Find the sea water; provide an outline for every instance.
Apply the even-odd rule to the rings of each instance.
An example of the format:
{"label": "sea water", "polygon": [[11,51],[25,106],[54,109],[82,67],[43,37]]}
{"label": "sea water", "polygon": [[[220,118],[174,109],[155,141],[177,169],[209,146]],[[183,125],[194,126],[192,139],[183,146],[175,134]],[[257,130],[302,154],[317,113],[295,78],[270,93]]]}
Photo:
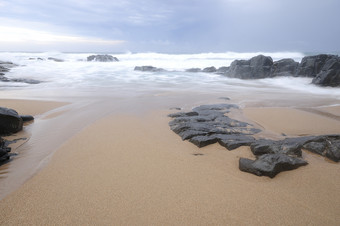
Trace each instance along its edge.
{"label": "sea water", "polygon": [[[340,89],[319,87],[311,84],[311,78],[280,77],[254,80],[244,80],[232,78],[217,74],[198,72],[200,73],[184,72],[190,68],[197,68],[230,66],[231,62],[237,59],[249,59],[254,56],[261,54],[272,57],[274,61],[286,58],[291,58],[298,62],[306,55],[299,52],[282,52],[266,53],[262,52],[250,53],[238,53],[234,52],[216,53],[186,54],[142,53],[123,53],[111,54],[119,59],[119,62],[87,62],[86,57],[96,53],[63,53],[57,52],[35,53],[11,53],[1,52],[0,61],[10,61],[18,65],[7,72],[5,76],[12,79],[16,78],[31,79],[42,81],[38,84],[31,84],[14,82],[0,82],[0,89],[5,90],[37,90],[41,91],[55,89],[71,90],[87,90],[88,95],[110,95],[110,91],[124,95],[138,95],[157,91],[158,92],[166,91],[179,92],[183,91],[224,93],[222,92],[237,93],[282,93],[302,95],[314,95],[340,99]],[[143,72],[134,70],[135,66],[152,66],[166,70],[161,72]],[[47,59],[51,57],[60,59],[64,62],[57,62]]]}

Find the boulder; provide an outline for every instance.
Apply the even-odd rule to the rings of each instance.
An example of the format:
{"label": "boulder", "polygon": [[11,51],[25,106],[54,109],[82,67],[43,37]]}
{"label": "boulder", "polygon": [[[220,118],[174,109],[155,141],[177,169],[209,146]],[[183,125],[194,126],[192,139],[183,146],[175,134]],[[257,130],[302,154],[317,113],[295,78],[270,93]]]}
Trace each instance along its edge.
{"label": "boulder", "polygon": [[265,78],[270,77],[271,73],[271,69],[273,64],[273,62],[272,58],[268,56],[259,55],[254,57],[249,60],[236,60],[232,62],[230,66],[228,71],[225,74],[226,76],[234,78],[247,79],[254,79]]}
{"label": "boulder", "polygon": [[21,131],[23,127],[23,120],[15,110],[2,107],[0,107],[0,134],[5,135],[7,135]]}
{"label": "boulder", "polygon": [[327,136],[319,136],[304,143],[303,148],[307,150],[326,157],[336,162],[340,162],[340,135],[329,135]]}
{"label": "boulder", "polygon": [[167,70],[164,70],[164,69],[151,66],[137,66],[133,69],[136,71],[151,72],[162,72]]}
{"label": "boulder", "polygon": [[269,77],[286,76],[291,76],[295,74],[299,63],[294,61],[293,59],[287,58],[288,59],[284,59],[277,61],[274,62],[272,67],[271,70],[271,76]]}
{"label": "boulder", "polygon": [[227,73],[229,69],[229,67],[221,67],[217,69],[216,73],[218,74],[222,74],[223,75]]}
{"label": "boulder", "polygon": [[328,60],[330,60],[334,58],[337,58],[337,56],[333,55],[323,54],[319,54],[321,55],[308,56],[304,57],[298,67],[296,72],[296,76],[301,77],[312,77],[312,78],[316,77],[317,74],[321,72],[322,69]]}
{"label": "boulder", "polygon": [[52,57],[48,57],[48,60],[51,60],[57,62],[64,62],[64,60]]}
{"label": "boulder", "polygon": [[312,82],[314,84],[322,86],[327,86],[336,87],[340,86],[340,57],[335,56],[327,60],[321,70],[315,77]]}
{"label": "boulder", "polygon": [[212,67],[208,67],[203,69],[202,72],[209,73],[213,73],[217,71],[217,70],[213,65]]}
{"label": "boulder", "polygon": [[295,169],[301,166],[309,164],[303,159],[290,156],[283,154],[264,154],[259,157],[255,160],[251,160],[246,158],[239,158],[239,169],[242,171],[254,174],[258,176],[267,176],[271,178],[275,177],[279,172]]}
{"label": "boulder", "polygon": [[92,55],[87,57],[87,61],[92,61],[107,62],[117,62],[119,61],[118,58],[111,56],[113,55],[109,55],[105,54],[107,55]]}
{"label": "boulder", "polygon": [[199,68],[192,68],[184,70],[187,72],[196,72],[194,73],[199,72],[203,71]]}

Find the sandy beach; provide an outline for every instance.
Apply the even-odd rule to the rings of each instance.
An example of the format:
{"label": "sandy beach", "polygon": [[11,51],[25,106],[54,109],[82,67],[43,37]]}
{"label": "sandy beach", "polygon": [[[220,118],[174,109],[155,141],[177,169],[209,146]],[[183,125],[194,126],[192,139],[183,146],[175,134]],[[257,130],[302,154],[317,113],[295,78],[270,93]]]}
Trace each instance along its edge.
{"label": "sandy beach", "polygon": [[[17,189],[0,201],[0,225],[7,225],[308,225],[338,225],[339,219],[340,196],[336,195],[340,189],[339,164],[331,162],[320,156],[304,151],[303,156],[310,164],[296,170],[283,172],[272,179],[241,172],[238,168],[238,161],[240,157],[254,158],[248,147],[242,147],[230,152],[216,143],[200,149],[187,141],[183,141],[169,129],[167,114],[174,112],[168,108],[155,107],[140,114],[115,112],[100,117],[73,133],[64,143],[57,147],[47,164]],[[317,109],[329,114],[320,114],[292,108],[246,108],[242,110],[245,117],[271,133],[293,135],[340,133],[340,121],[335,116],[339,115],[339,107],[330,107],[326,109]],[[6,100],[6,106],[16,108],[20,113],[38,115],[36,122],[31,127],[37,126],[42,119],[50,123],[55,119],[66,114],[75,114],[64,103]],[[39,108],[32,108],[32,103],[38,103]],[[29,104],[31,110],[25,109],[24,103]],[[34,133],[34,129],[25,129]]]}

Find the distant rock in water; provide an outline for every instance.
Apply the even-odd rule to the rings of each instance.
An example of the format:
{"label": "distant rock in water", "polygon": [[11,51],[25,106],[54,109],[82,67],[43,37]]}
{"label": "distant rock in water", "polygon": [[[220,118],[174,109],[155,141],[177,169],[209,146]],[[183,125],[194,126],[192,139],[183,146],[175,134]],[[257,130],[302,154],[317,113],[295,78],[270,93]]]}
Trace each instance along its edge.
{"label": "distant rock in water", "polygon": [[36,84],[40,83],[40,81],[32,79],[18,78],[8,79],[10,78],[5,77],[5,73],[10,71],[10,68],[17,66],[19,66],[11,62],[8,62],[0,61],[0,81],[3,82],[16,82],[32,84]]}
{"label": "distant rock in water", "polygon": [[271,57],[267,56],[259,55],[255,57],[254,57],[249,60],[236,60],[232,62],[230,66],[228,71],[225,74],[226,76],[234,78],[249,79],[253,79],[266,78],[271,76],[271,69],[273,65],[273,61]]}
{"label": "distant rock in water", "polygon": [[151,66],[137,66],[133,69],[136,71],[151,72],[161,72],[166,71],[165,69],[161,68],[159,68]]}
{"label": "distant rock in water", "polygon": [[211,73],[213,73],[217,71],[217,70],[213,65],[212,67],[208,67],[203,69],[202,72]]}
{"label": "distant rock in water", "polygon": [[293,59],[287,58],[288,59],[284,59],[277,61],[275,61],[272,66],[271,71],[270,77],[285,76],[291,76],[295,74],[299,63],[294,61]]}
{"label": "distant rock in water", "polygon": [[113,55],[108,55],[107,54],[103,55],[92,55],[87,57],[87,61],[91,61],[106,62],[117,62],[119,61],[118,58],[111,56]]}
{"label": "distant rock in water", "polygon": [[328,58],[320,71],[315,77],[312,82],[312,83],[317,85],[324,86],[339,87],[340,85],[340,57],[336,56],[335,56]]}
{"label": "distant rock in water", "polygon": [[202,72],[201,68],[192,68],[184,70],[187,72],[194,72],[194,73],[198,72]]}
{"label": "distant rock in water", "polygon": [[51,60],[57,62],[64,62],[64,60],[52,57],[48,57],[48,60]]}

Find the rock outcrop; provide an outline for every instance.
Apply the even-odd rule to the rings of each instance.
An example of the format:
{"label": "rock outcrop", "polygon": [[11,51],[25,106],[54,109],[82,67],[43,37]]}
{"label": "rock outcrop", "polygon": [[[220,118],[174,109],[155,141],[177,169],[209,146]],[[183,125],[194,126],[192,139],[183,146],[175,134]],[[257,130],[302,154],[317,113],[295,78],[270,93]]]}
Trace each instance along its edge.
{"label": "rock outcrop", "polygon": [[312,82],[312,83],[317,85],[324,86],[339,87],[340,85],[340,57],[336,56],[328,57],[320,71],[315,77]]}
{"label": "rock outcrop", "polygon": [[[24,122],[28,122],[34,120],[34,117],[29,115],[19,115],[15,110],[7,108],[1,107],[0,108],[0,135],[12,135],[10,134],[16,133],[22,130]],[[8,147],[8,144],[13,143],[15,143],[17,139],[13,141],[7,141],[0,137],[0,165],[4,164],[10,160],[10,156],[12,156],[10,147]],[[22,139],[27,139],[25,138],[19,138],[19,140]]]}
{"label": "rock outcrop", "polygon": [[256,156],[256,160],[242,158],[238,161],[240,170],[260,176],[266,176],[273,177],[282,171],[291,170],[307,164],[307,162],[301,158],[303,149],[316,153],[336,162],[340,161],[340,135],[307,136],[297,137],[289,137],[283,140],[255,139],[253,135],[258,134],[261,130],[246,122],[239,121],[228,117],[229,112],[238,110],[238,106],[233,104],[219,104],[215,105],[203,105],[195,108],[189,112],[180,112],[168,115],[174,119],[169,122],[170,129],[180,136],[183,140],[187,140],[200,148],[214,143],[218,143],[229,150],[235,149],[241,146],[249,146],[252,153]]}
{"label": "rock outcrop", "polygon": [[285,76],[291,76],[295,74],[299,63],[294,61],[293,59],[288,58],[277,61],[273,62],[273,64],[271,70],[270,77]]}
{"label": "rock outcrop", "polygon": [[236,60],[232,62],[229,68],[229,69],[225,74],[226,76],[234,78],[249,79],[254,79],[265,78],[270,77],[271,73],[271,69],[273,65],[273,61],[271,57],[261,55],[257,55],[259,56],[254,57],[249,60]]}
{"label": "rock outcrop", "polygon": [[92,55],[87,57],[87,61],[91,61],[106,62],[117,62],[119,61],[117,57],[112,57],[114,56],[110,55],[104,54],[106,55]]}
{"label": "rock outcrop", "polygon": [[40,81],[32,79],[18,78],[12,79],[8,79],[10,78],[5,77],[5,73],[10,71],[10,68],[17,66],[17,65],[11,62],[8,62],[0,61],[0,81],[5,82],[16,82],[32,84],[36,84],[40,83]]}
{"label": "rock outcrop", "polygon": [[161,68],[159,68],[151,66],[137,66],[133,69],[136,71],[151,72],[161,72],[166,71],[165,69]]}

